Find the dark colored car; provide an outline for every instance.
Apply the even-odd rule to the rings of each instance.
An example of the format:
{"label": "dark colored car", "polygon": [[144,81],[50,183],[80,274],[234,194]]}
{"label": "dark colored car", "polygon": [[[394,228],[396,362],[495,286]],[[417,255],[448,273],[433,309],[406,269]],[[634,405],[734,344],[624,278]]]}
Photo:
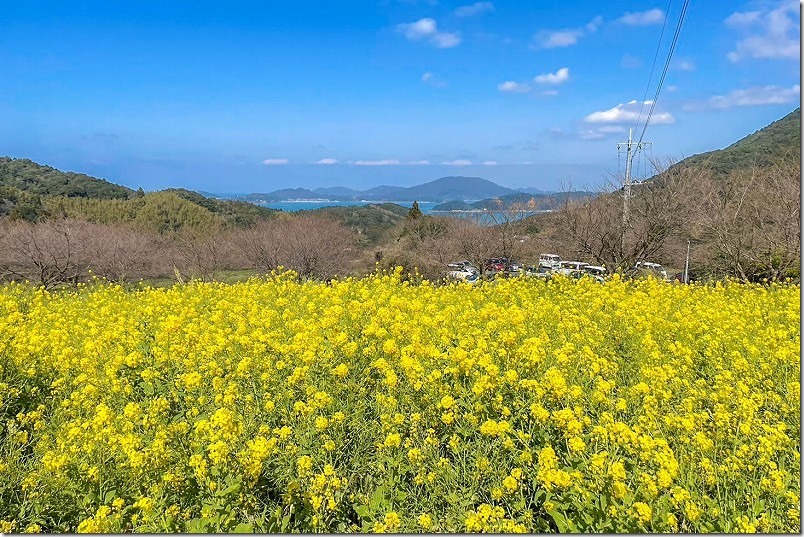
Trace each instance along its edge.
{"label": "dark colored car", "polygon": [[486,262],[485,269],[491,272],[500,272],[505,271],[508,264],[508,259],[504,258],[491,258]]}

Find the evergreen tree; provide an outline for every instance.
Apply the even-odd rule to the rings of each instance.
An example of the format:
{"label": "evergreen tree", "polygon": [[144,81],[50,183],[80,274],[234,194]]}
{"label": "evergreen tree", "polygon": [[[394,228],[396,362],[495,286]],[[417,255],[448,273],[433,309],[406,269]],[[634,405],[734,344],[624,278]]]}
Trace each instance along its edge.
{"label": "evergreen tree", "polygon": [[411,208],[408,213],[407,217],[407,221],[419,219],[423,214],[421,210],[418,205],[418,201],[414,201]]}

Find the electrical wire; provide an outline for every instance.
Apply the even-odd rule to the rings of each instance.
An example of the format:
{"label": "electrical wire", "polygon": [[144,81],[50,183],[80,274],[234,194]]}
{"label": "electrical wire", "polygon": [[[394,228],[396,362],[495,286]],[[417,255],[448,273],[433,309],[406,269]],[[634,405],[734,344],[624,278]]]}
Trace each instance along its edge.
{"label": "electrical wire", "polygon": [[682,26],[689,4],[689,0],[685,0],[678,21],[665,64],[656,91],[651,107],[644,125],[638,142],[637,147],[641,144],[644,135],[653,113],[670,64],[673,53],[677,44]]}
{"label": "electrical wire", "polygon": [[641,101],[639,115],[636,123],[633,130],[637,131],[640,123],[646,98],[649,90],[660,50],[664,32],[672,3],[672,0],[669,0],[666,8],[662,26],[653,61],[643,97]]}

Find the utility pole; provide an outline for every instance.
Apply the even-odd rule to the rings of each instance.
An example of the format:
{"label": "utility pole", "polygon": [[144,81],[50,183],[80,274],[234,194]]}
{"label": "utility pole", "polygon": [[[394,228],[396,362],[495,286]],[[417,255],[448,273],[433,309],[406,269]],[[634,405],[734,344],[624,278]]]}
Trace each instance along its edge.
{"label": "utility pole", "polygon": [[632,185],[631,178],[631,174],[632,164],[636,151],[640,151],[647,147],[652,145],[652,142],[642,142],[636,143],[632,141],[632,129],[629,128],[629,137],[627,142],[622,142],[617,144],[617,151],[621,151],[624,146],[626,150],[626,163],[625,178],[623,186],[623,231],[621,239],[621,247],[624,254],[625,246],[625,233],[629,224],[629,201],[631,197],[631,189]]}
{"label": "utility pole", "polygon": [[688,245],[686,257],[685,264],[683,279],[685,284],[689,284],[689,267],[690,245],[691,240],[688,240]]}
{"label": "utility pole", "polygon": [[625,227],[627,227],[629,214],[628,209],[628,201],[631,196],[631,174],[633,159],[635,155],[636,151],[640,151],[647,147],[651,146],[653,142],[644,142],[636,143],[632,141],[632,129],[629,129],[629,137],[627,142],[622,142],[617,144],[618,153],[624,146],[626,150],[626,165],[624,185],[623,204],[623,222]]}

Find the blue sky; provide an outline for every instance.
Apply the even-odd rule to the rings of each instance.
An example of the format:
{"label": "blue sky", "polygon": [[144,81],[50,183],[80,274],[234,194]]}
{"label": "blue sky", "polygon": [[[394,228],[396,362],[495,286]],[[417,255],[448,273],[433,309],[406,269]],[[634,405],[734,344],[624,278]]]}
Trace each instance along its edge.
{"label": "blue sky", "polygon": [[[512,188],[531,187],[553,190],[570,181],[575,188],[597,187],[622,170],[616,147],[636,122],[644,97],[653,98],[683,1],[393,1],[342,2],[302,0],[291,2],[199,1],[70,1],[6,0],[0,13],[0,155],[27,158],[62,169],[82,172],[148,190],[177,186],[213,192],[265,192],[284,187],[412,185],[447,175],[480,176]],[[800,98],[800,27],[797,1],[692,1],[645,140],[653,141],[653,157],[674,159],[726,146],[797,108]],[[666,25],[652,82],[647,82],[665,20]]]}

